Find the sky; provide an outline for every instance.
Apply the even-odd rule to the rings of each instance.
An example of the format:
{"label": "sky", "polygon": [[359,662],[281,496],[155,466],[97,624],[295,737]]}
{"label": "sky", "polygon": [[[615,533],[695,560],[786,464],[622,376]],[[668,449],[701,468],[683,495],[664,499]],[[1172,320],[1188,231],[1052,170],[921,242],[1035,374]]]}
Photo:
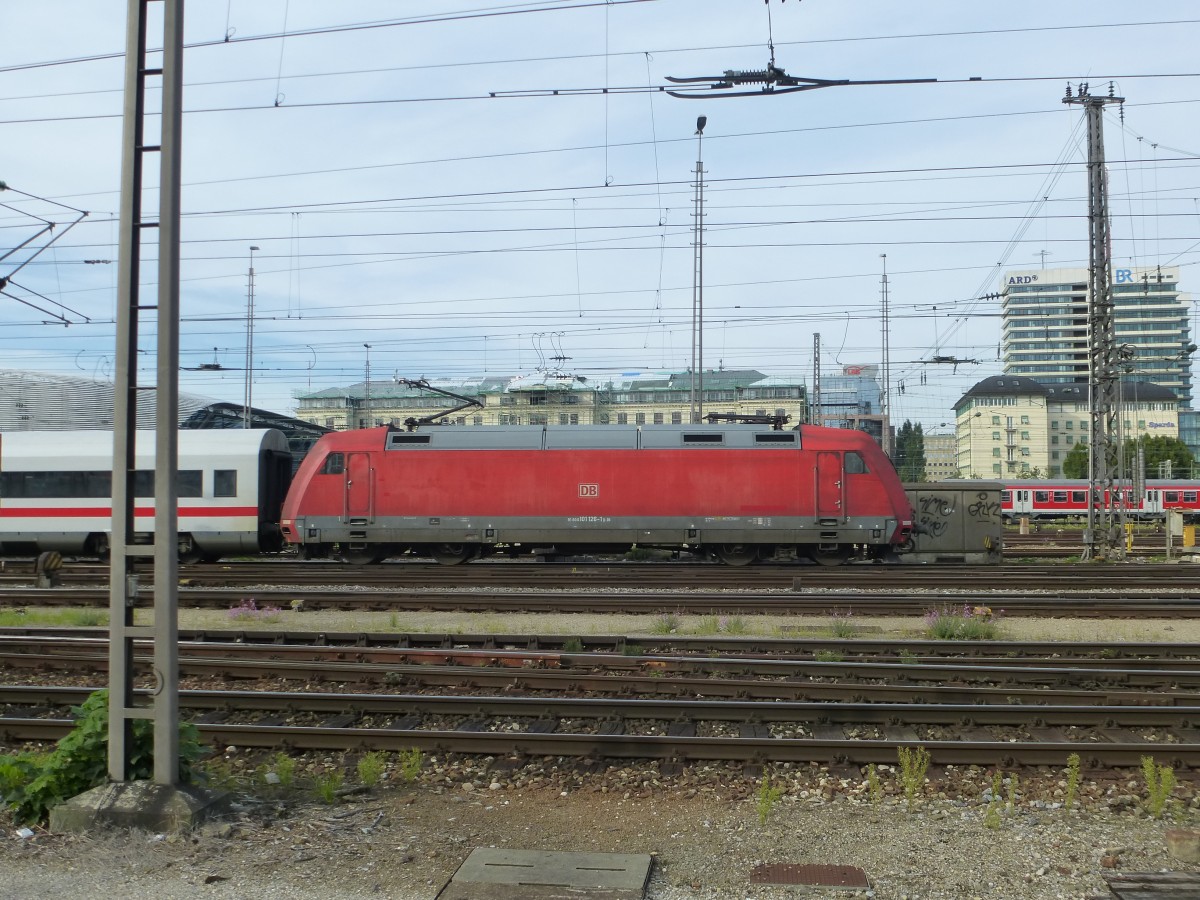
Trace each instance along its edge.
{"label": "sky", "polygon": [[[1193,0],[969,3],[862,0],[534,0],[524,3],[342,0],[191,0],[185,6],[180,391],[240,404],[249,381],[253,405],[291,415],[301,394],[373,380],[520,374],[546,369],[580,375],[653,370],[743,368],[810,381],[818,334],[822,374],[883,361],[885,280],[891,418],[946,432],[956,401],[977,381],[1000,372],[1000,275],[1006,270],[1088,266],[1086,132],[1082,106],[1062,103],[1068,85],[1126,98],[1105,108],[1104,129],[1116,264],[1180,266],[1183,291],[1200,288],[1200,14]],[[125,1],[119,0],[4,0],[0,13],[0,181],[0,278],[0,367],[100,378],[114,376]],[[692,87],[695,97],[672,97],[670,80],[765,68],[773,60],[789,76],[822,80],[936,82],[831,86],[789,93]],[[154,315],[141,327],[139,382],[154,383]],[[149,230],[139,278],[143,298],[155,297],[157,247]],[[703,265],[697,266],[696,166],[703,166]],[[157,210],[157,162],[148,162],[143,204]],[[253,326],[247,286],[254,267]]]}

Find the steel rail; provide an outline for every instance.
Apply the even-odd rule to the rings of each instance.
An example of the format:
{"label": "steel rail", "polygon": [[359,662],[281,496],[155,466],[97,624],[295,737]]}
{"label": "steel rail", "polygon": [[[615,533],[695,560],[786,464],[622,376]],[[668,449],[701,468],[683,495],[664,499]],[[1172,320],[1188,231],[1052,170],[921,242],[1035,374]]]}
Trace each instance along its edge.
{"label": "steel rail", "polygon": [[[1149,748],[1143,740],[1102,743],[1065,741],[1033,741],[723,737],[662,735],[471,732],[386,728],[203,724],[197,726],[202,738],[216,745],[252,749],[344,751],[348,749],[394,751],[416,748],[429,753],[517,757],[550,756],[602,759],[657,759],[681,764],[704,761],[775,762],[841,764],[895,763],[898,747],[924,748],[936,765],[1064,766],[1069,755],[1078,754],[1087,768],[1130,768],[1140,766]],[[58,740],[74,725],[70,720],[0,718],[0,740],[7,743]],[[1200,743],[1153,745],[1156,760],[1178,768],[1200,767]]]}
{"label": "steel rail", "polygon": [[[301,592],[295,589],[257,587],[252,592],[258,609],[269,607],[293,612],[293,600],[304,610],[334,609],[364,611],[453,611],[657,614],[679,612],[709,615],[830,615],[834,612],[876,616],[911,616],[942,608],[955,612],[963,607],[985,607],[1004,614],[1037,617],[1200,618],[1200,603],[1187,585],[1155,586],[1155,595],[1131,596],[1127,594],[1062,591],[1042,593],[918,592],[898,588],[888,592],[836,591],[763,593],[745,592],[612,592],[425,590],[330,590]],[[107,590],[86,588],[0,589],[0,607],[102,607],[108,600]],[[245,591],[182,588],[178,594],[181,607],[236,609],[245,597]],[[149,606],[153,595],[144,589],[139,595],[138,606]]]}
{"label": "steel rail", "polygon": [[[622,652],[696,654],[728,653],[740,656],[778,656],[811,657],[821,653],[835,653],[855,659],[910,663],[950,658],[992,661],[999,665],[1021,665],[1030,660],[1053,660],[1055,665],[1071,665],[1079,659],[1101,667],[1128,661],[1168,666],[1176,662],[1200,661],[1200,643],[971,640],[967,641],[865,637],[843,638],[706,635],[621,634],[605,635],[586,634],[506,633],[280,631],[273,629],[180,629],[180,641],[195,644],[234,644],[252,646],[307,646],[351,648],[511,650],[569,652]],[[107,628],[58,626],[0,626],[0,641],[33,642],[58,640],[107,640]]]}

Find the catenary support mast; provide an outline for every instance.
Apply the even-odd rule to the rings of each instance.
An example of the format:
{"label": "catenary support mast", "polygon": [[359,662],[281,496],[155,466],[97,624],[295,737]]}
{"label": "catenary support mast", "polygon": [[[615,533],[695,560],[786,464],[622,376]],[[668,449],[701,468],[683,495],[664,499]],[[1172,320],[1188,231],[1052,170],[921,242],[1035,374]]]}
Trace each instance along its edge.
{"label": "catenary support mast", "polygon": [[1092,96],[1084,82],[1073,96],[1069,84],[1063,103],[1083,106],[1086,115],[1088,142],[1089,257],[1088,329],[1089,335],[1089,409],[1090,413],[1088,526],[1084,536],[1084,559],[1124,559],[1124,494],[1122,472],[1121,405],[1119,369],[1121,352],[1116,342],[1114,308],[1111,281],[1111,237],[1103,139],[1103,110],[1106,105],[1123,103],[1124,98],[1113,96],[1111,85],[1108,96]]}
{"label": "catenary support mast", "polygon": [[[137,718],[154,722],[154,781],[166,785],[177,784],[179,767],[178,626],[178,515],[177,508],[180,216],[183,26],[183,0],[161,0],[162,35],[152,43],[163,48],[161,68],[150,64],[147,57],[147,23],[153,19],[147,0],[128,0],[120,213],[118,296],[114,398],[111,563],[110,569],[109,774],[112,781],[129,781],[132,725]],[[134,510],[136,462],[137,396],[146,389],[156,393],[154,546],[138,542]],[[134,705],[134,639],[153,639],[155,688],[151,707]],[[148,311],[157,315],[156,384],[139,386],[137,368],[142,315]],[[154,588],[153,625],[135,625],[133,617],[138,592],[137,563],[153,560]],[[144,303],[139,290],[144,235],[157,236],[158,302]],[[145,219],[142,207],[144,160],[157,154],[160,166],[158,219]],[[161,87],[161,114],[147,111],[146,100],[153,81]],[[158,118],[158,138],[146,134],[146,121]]]}

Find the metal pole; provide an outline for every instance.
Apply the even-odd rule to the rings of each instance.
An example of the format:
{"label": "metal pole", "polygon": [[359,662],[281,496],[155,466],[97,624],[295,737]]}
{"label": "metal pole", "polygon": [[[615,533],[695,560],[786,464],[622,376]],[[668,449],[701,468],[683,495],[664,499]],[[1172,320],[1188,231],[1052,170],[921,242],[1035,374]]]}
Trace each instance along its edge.
{"label": "metal pole", "polygon": [[253,253],[261,248],[251,245],[249,259],[247,303],[246,347],[244,403],[243,424],[244,429],[249,429],[251,425],[253,354],[254,310],[254,278]]}
{"label": "metal pole", "polygon": [[881,405],[882,424],[881,447],[890,458],[892,452],[890,424],[890,389],[889,308],[888,281],[886,267],[886,254],[880,254],[883,261],[883,271],[881,285],[882,320],[881,324],[882,338],[882,352],[883,386]]}
{"label": "metal pole", "polygon": [[370,361],[369,356],[369,352],[371,348],[371,344],[363,343],[366,350],[365,373],[365,386],[364,417],[366,428],[372,427],[371,412]]}
{"label": "metal pole", "polygon": [[178,523],[178,410],[181,153],[182,127],[183,0],[165,3],[160,178],[158,321],[158,359],[156,421],[154,574],[154,672],[157,689],[154,696],[154,782],[171,786],[179,781]]}
{"label": "metal pole", "polygon": [[142,213],[142,173],[144,149],[144,102],[146,70],[146,12],[142,0],[127,0],[127,14],[118,263],[118,296],[115,363],[111,542],[110,555],[110,615],[108,769],[111,781],[121,782],[127,779],[127,752],[132,742],[132,720],[143,716],[133,706],[134,636],[133,610],[137,592],[135,561],[128,552],[133,546],[133,481],[137,419],[137,350],[139,326]]}
{"label": "metal pole", "polygon": [[702,137],[707,118],[702,116],[697,119],[696,132],[698,143],[694,190],[693,300],[692,313],[691,369],[689,384],[690,421],[695,424],[703,419],[703,355],[702,258],[703,226]]}
{"label": "metal pole", "polygon": [[1106,104],[1123,103],[1123,97],[1092,97],[1086,84],[1080,84],[1077,96],[1072,96],[1069,85],[1063,103],[1084,106],[1088,128],[1089,256],[1089,401],[1091,425],[1089,439],[1089,511],[1083,559],[1124,558],[1124,503],[1121,473],[1121,445],[1120,350],[1116,344],[1114,306],[1110,281],[1111,241],[1103,139],[1103,109]]}
{"label": "metal pole", "polygon": [[810,412],[809,419],[810,423],[818,426],[823,425],[823,417],[821,407],[821,338],[820,333],[814,333],[813,340],[813,352],[814,356],[813,369],[813,391],[810,400]]}

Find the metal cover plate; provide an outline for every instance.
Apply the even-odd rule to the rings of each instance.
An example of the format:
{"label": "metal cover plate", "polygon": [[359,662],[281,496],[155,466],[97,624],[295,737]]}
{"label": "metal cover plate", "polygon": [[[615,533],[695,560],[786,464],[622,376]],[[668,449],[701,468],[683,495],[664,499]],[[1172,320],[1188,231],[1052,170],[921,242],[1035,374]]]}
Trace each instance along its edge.
{"label": "metal cover plate", "polygon": [[438,895],[438,900],[579,900],[642,900],[651,871],[652,857],[646,854],[587,853],[476,848],[461,865],[451,880]]}
{"label": "metal cover plate", "polygon": [[1190,900],[1200,895],[1200,873],[1164,872],[1162,873],[1127,873],[1107,875],[1103,876],[1111,892],[1119,900]]}
{"label": "metal cover plate", "polygon": [[768,864],[755,867],[750,873],[750,884],[806,885],[811,886],[869,888],[870,884],[863,870],[852,866],[801,864]]}

